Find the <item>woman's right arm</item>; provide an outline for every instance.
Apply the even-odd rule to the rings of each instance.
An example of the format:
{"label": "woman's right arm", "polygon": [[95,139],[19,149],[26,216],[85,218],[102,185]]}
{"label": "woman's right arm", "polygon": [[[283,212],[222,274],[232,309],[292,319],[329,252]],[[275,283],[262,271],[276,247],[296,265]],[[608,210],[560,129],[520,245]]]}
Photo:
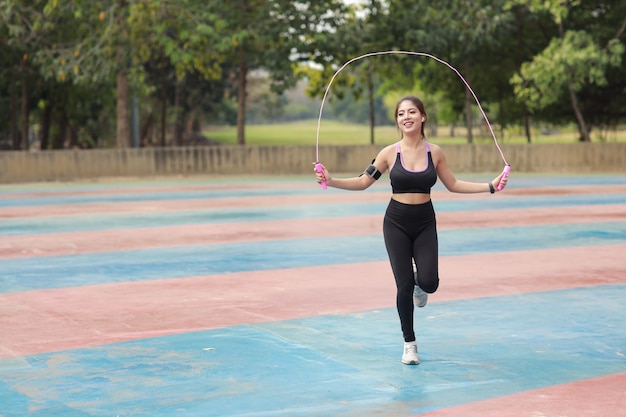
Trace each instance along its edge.
{"label": "woman's right arm", "polygon": [[[327,186],[340,189],[357,191],[366,189],[372,185],[376,180],[368,175],[361,175],[356,177],[346,178],[333,178],[324,166],[321,173],[316,173],[317,181],[319,183],[326,181]],[[380,151],[373,164],[382,175],[388,168],[388,162],[386,156],[388,147]]]}

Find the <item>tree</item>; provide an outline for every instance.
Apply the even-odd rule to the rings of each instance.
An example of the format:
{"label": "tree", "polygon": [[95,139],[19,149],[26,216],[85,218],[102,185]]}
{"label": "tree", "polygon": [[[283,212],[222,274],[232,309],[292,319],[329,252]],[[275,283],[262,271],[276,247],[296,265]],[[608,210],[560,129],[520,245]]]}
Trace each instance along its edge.
{"label": "tree", "polygon": [[317,42],[322,41],[335,30],[342,18],[345,5],[338,0],[298,1],[288,0],[240,0],[214,5],[228,23],[224,30],[224,39],[232,44],[232,51],[229,58],[233,63],[234,81],[237,86],[237,144],[245,145],[245,125],[247,78],[251,70],[265,70],[270,78],[272,92],[281,93],[296,84],[297,78],[295,70],[298,61],[324,59],[328,54],[322,49],[316,49]]}
{"label": "tree", "polygon": [[[33,106],[30,95],[31,83],[37,76],[39,69],[33,57],[44,42],[49,32],[48,28],[42,26],[43,15],[42,11],[45,1],[27,1],[5,0],[0,9],[0,28],[1,44],[8,49],[2,51],[3,57],[8,58],[7,65],[3,65],[3,77],[7,82],[7,89],[10,97],[9,112],[11,130],[12,148],[26,150],[29,146],[29,120],[30,112]],[[18,114],[20,121],[20,129],[17,125]],[[18,95],[21,103],[18,111]]]}
{"label": "tree", "polygon": [[[318,52],[311,55],[312,61],[322,66],[321,70],[307,66],[298,69],[309,79],[309,87],[306,93],[311,97],[326,98],[330,108],[334,110],[334,114],[349,120],[360,122],[367,120],[370,128],[370,144],[376,143],[374,133],[377,120],[385,120],[383,99],[378,92],[383,83],[380,78],[381,71],[375,62],[379,62],[385,58],[370,59],[363,61],[355,59],[367,53],[379,50],[381,44],[376,26],[376,19],[386,11],[383,1],[371,0],[348,7],[341,22],[331,36],[326,36],[319,39],[316,47]],[[359,102],[365,96],[367,100],[365,112]],[[347,96],[349,100],[345,103],[337,103],[336,100],[344,100]],[[327,89],[331,80],[333,81],[329,92]],[[321,49],[326,53],[320,54]]]}
{"label": "tree", "polygon": [[129,20],[135,84],[150,83],[152,88],[159,97],[161,109],[161,146],[165,145],[165,133],[168,103],[172,102],[174,111],[174,143],[182,146],[185,121],[191,109],[184,105],[188,95],[194,94],[189,83],[185,79],[191,76],[199,83],[204,83],[198,77],[209,82],[220,80],[222,76],[222,65],[228,45],[224,46],[221,29],[227,25],[219,16],[206,7],[204,2],[197,0],[159,0],[155,1],[137,1],[131,5]]}
{"label": "tree", "polygon": [[[81,91],[76,93],[80,96],[95,94],[99,97],[107,94],[96,90],[103,86],[115,70],[111,56],[115,56],[111,51],[111,46],[114,42],[114,26],[108,23],[115,22],[114,13],[118,4],[104,4],[78,0],[71,2],[60,2],[56,0],[41,1],[35,6],[28,9],[25,14],[30,31],[37,36],[36,47],[29,56],[37,70],[37,76],[41,77],[43,86],[39,92],[38,106],[42,113],[43,143],[45,150],[50,122],[55,109],[59,112],[59,129],[61,136],[66,130],[66,126],[70,126],[69,135],[76,134],[76,128],[70,125],[77,118],[72,117],[73,109],[59,106],[79,105],[79,101],[69,99],[74,93],[73,85]],[[56,146],[62,146],[65,138],[59,138],[57,142]],[[62,99],[53,96],[62,91]],[[118,93],[123,93],[123,88],[117,88]],[[107,15],[112,17],[106,21]]]}
{"label": "tree", "polygon": [[[511,26],[512,18],[510,14],[503,12],[504,1],[484,1],[446,0],[435,3],[423,0],[409,2],[390,0],[386,11],[379,14],[375,21],[378,33],[377,37],[387,49],[399,49],[408,51],[429,53],[449,63],[459,71],[483,102],[496,97],[497,89],[493,87],[493,80],[502,80],[502,67],[494,65],[494,59]],[[473,141],[472,127],[474,122],[474,110],[475,100],[469,91],[454,73],[440,64],[431,62],[426,58],[411,57],[407,59],[397,60],[384,71],[389,84],[414,87],[416,83],[411,79],[420,78],[422,89],[430,91],[433,97],[438,97],[449,103],[456,103],[457,111],[464,112],[469,144]]]}
{"label": "tree", "polygon": [[[590,129],[584,116],[578,95],[586,85],[607,86],[606,74],[611,67],[615,68],[620,67],[624,53],[624,46],[619,40],[626,26],[626,19],[621,22],[610,39],[603,40],[594,38],[594,34],[584,30],[566,29],[568,18],[581,4],[579,0],[564,1],[560,0],[548,1],[533,0],[525,3],[532,12],[549,14],[558,28],[558,37],[552,39],[546,48],[529,62],[523,64],[519,73],[512,77],[512,82],[515,86],[515,94],[528,105],[531,110],[541,110],[556,102],[566,91],[578,126],[581,141],[590,142]],[[611,6],[606,6],[587,11],[589,20],[595,16],[611,12],[605,9]]]}
{"label": "tree", "polygon": [[[129,101],[138,96],[144,118],[141,131],[146,132],[160,120],[161,143],[165,143],[165,132],[174,131],[174,143],[183,144],[182,131],[197,126],[207,113],[238,124],[238,143],[245,144],[246,104],[251,73],[266,76],[270,87],[261,98],[270,106],[282,104],[269,95],[279,94],[304,76],[310,81],[309,92],[319,97],[340,65],[364,53],[398,49],[431,53],[457,67],[478,95],[490,118],[498,121],[502,129],[513,123],[524,124],[530,142],[530,122],[566,123],[576,120],[582,140],[588,140],[591,128],[608,129],[626,118],[626,73],[620,68],[626,57],[624,42],[626,3],[601,0],[572,1],[514,0],[443,0],[435,4],[427,1],[363,0],[361,10],[342,1],[240,0],[219,3],[196,0],[107,0],[103,2],[44,0],[0,0],[0,107],[5,121],[0,128],[1,139],[11,138],[13,147],[26,149],[31,125],[38,117],[42,149],[86,142],[92,145],[114,135],[120,147],[129,146]],[[472,107],[474,102],[456,75],[432,60],[396,56],[370,58],[350,65],[334,83],[331,98],[350,97],[350,101],[328,103],[332,110],[368,114],[372,133],[382,101],[396,91],[410,89],[428,98],[429,116],[451,123],[463,115],[469,132],[480,116]],[[354,103],[363,96],[368,103]]]}

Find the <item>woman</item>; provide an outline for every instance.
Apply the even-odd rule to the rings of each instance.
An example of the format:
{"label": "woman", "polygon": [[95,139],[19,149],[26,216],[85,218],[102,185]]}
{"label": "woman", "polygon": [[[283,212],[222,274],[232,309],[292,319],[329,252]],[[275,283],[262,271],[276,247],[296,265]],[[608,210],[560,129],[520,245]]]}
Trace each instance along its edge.
{"label": "woman", "polygon": [[343,179],[333,178],[325,167],[315,175],[318,183],[326,182],[327,186],[348,190],[363,190],[371,186],[388,169],[393,193],[384,218],[383,229],[384,239],[397,287],[396,303],[404,339],[402,363],[417,365],[419,361],[413,323],[414,304],[419,307],[426,306],[428,294],[436,291],[439,283],[438,268],[438,245],[435,214],[430,197],[430,192],[438,177],[449,191],[457,193],[470,193],[495,192],[503,174],[488,183],[480,183],[457,180],[448,166],[443,150],[437,145],[425,141],[424,126],[427,116],[422,100],[413,96],[406,96],[398,102],[395,109],[395,120],[402,137],[399,141],[382,149],[361,176]]}

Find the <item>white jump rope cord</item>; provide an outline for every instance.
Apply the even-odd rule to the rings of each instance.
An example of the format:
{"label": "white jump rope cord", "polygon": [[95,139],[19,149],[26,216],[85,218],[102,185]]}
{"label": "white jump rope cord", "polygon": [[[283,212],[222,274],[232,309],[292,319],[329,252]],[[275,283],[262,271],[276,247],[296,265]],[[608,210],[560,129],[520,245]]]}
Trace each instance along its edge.
{"label": "white jump rope cord", "polygon": [[463,82],[474,98],[486,122],[495,144],[506,166],[509,165],[499,145],[495,134],[485,112],[484,111],[476,95],[466,80],[461,75],[458,70],[445,61],[430,54],[421,52],[417,52],[396,50],[388,51],[373,52],[361,55],[351,59],[341,66],[335,73],[331,79],[326,89],[321,103],[317,126],[316,143],[316,161],[319,162],[319,138],[323,107],[332,84],[337,75],[346,67],[353,62],[364,58],[379,55],[398,54],[424,56],[436,60],[436,61],[445,65],[455,72]]}

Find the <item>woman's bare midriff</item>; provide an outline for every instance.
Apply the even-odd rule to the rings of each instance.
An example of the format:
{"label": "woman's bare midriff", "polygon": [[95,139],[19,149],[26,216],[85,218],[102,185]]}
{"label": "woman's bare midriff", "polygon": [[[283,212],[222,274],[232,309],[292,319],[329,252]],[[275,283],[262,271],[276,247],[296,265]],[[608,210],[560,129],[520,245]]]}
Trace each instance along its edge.
{"label": "woman's bare midriff", "polygon": [[430,199],[430,194],[420,193],[403,193],[399,194],[392,194],[392,198],[397,201],[404,204],[422,204],[427,203]]}

